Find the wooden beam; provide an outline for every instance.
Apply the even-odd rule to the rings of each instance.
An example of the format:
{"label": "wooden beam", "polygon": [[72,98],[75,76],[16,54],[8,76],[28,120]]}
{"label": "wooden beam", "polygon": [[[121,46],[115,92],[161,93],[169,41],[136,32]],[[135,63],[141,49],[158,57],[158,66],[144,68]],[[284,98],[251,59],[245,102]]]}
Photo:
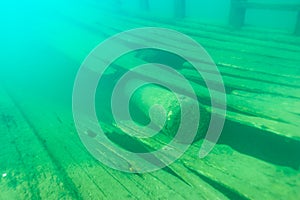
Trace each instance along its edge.
{"label": "wooden beam", "polygon": [[186,0],[174,0],[174,16],[177,18],[184,18],[186,14]]}
{"label": "wooden beam", "polygon": [[300,12],[299,10],[297,17],[296,25],[295,26],[295,32],[294,30],[295,35],[300,36]]}
{"label": "wooden beam", "polygon": [[245,16],[246,12],[246,8],[244,6],[240,6],[247,0],[231,0],[231,5],[229,17],[229,25],[235,28],[239,28],[244,25]]}
{"label": "wooden beam", "polygon": [[[244,25],[245,16],[247,8],[248,9],[255,9],[272,10],[293,11],[297,11],[300,13],[300,4],[284,4],[272,3],[274,4],[269,3],[251,2],[247,2],[247,0],[231,0],[231,5],[229,19],[229,25],[230,25],[235,28],[239,28]],[[300,14],[299,14],[298,14],[295,32],[296,35],[300,35]]]}

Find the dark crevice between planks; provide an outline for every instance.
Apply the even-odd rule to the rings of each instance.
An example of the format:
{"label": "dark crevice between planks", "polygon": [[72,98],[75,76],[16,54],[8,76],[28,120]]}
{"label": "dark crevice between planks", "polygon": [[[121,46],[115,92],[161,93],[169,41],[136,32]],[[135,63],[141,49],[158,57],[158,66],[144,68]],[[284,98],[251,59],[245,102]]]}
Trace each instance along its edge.
{"label": "dark crevice between planks", "polygon": [[[281,119],[277,119],[276,117],[276,119],[268,116],[269,115],[264,115],[259,116],[255,114],[241,110],[239,110],[235,108],[227,106],[226,110],[229,111],[239,114],[242,114],[246,116],[253,117],[261,117],[263,116],[264,119],[266,119],[279,122],[291,124],[291,123],[288,122],[290,121],[285,121]],[[273,134],[275,134],[274,132]]]}
{"label": "dark crevice between planks", "polygon": [[[70,21],[74,24],[75,22],[75,24],[80,26],[86,28],[92,32],[98,34],[101,32],[102,35],[104,33],[102,33],[100,28],[96,28],[95,26],[88,25],[81,22],[77,20],[72,19],[69,17],[67,17],[68,21]],[[114,28],[110,26],[109,26],[111,30],[114,30],[112,34],[111,35],[107,35],[107,37],[112,35],[113,34],[117,33],[121,30],[120,29]],[[103,24],[101,24],[101,27],[103,27]],[[231,51],[231,49],[227,50],[230,51]]]}
{"label": "dark crevice between planks", "polygon": [[[225,85],[226,93],[229,94],[236,90],[246,91],[244,92],[254,93],[258,94],[259,91],[260,93],[262,92],[255,89],[241,88],[240,88],[237,86],[228,86],[226,82],[224,83]],[[279,93],[281,92],[274,91],[276,92],[268,91],[270,92],[264,91],[263,90],[263,94],[277,96],[275,97],[291,98],[296,100],[300,100],[299,97],[290,95],[286,95]],[[195,83],[200,85],[204,87],[207,87],[205,81],[201,79],[198,77],[191,77],[191,76],[187,78],[189,79]],[[230,75],[232,74],[226,74],[229,76],[237,78],[241,78],[241,77]],[[266,81],[256,80],[254,81],[261,82],[268,82]],[[255,79],[245,78],[245,80],[253,80]],[[276,86],[285,85],[283,84],[276,84]],[[274,84],[276,83],[271,83],[271,82],[269,83]],[[287,86],[290,87],[292,86]]]}
{"label": "dark crevice between planks", "polygon": [[250,199],[237,192],[230,189],[214,180],[210,179],[210,178],[199,173],[193,169],[187,167],[191,172],[199,177],[210,185],[214,188],[222,193],[227,197],[230,199],[239,200],[247,200]]}
{"label": "dark crevice between planks", "polygon": [[262,130],[227,120],[225,123],[221,136],[218,142],[220,144],[226,144],[230,146],[234,149],[241,153],[257,158],[276,165],[286,166],[298,170],[300,165],[300,141],[295,140]]}
{"label": "dark crevice between planks", "polygon": [[[278,75],[272,75],[274,78],[273,80],[261,79],[258,78],[253,76],[254,77],[244,77],[239,75],[231,74],[233,73],[223,72],[221,70],[221,74],[224,75],[236,78],[243,78],[247,80],[250,80],[260,82],[274,84],[279,85],[277,81],[276,83],[276,78],[282,78],[282,76]],[[294,84],[284,83],[280,83],[280,85],[290,87],[295,87],[295,85]],[[238,71],[249,72],[249,71],[241,69],[235,69],[233,70]],[[257,74],[269,75],[271,74],[269,74],[262,72],[257,72]],[[216,65],[224,67],[223,65],[219,64]],[[233,69],[229,67],[227,67],[225,68],[231,69]]]}
{"label": "dark crevice between planks", "polygon": [[[261,130],[257,128],[244,125],[228,120],[227,120],[224,127],[222,134],[220,138],[219,143],[227,144],[236,150],[240,152],[274,164],[286,166],[296,169],[298,169],[300,164],[300,157],[297,152],[300,152],[300,141],[295,140],[278,135],[267,131]],[[121,141],[118,135],[114,134],[109,137],[123,147],[130,151],[148,152],[150,151],[137,141],[130,141],[133,139],[128,136],[124,135],[124,137]],[[228,108],[228,111],[236,112],[237,113],[246,114],[249,116],[256,116],[254,115],[250,115],[247,113],[242,112],[233,108]]]}
{"label": "dark crevice between planks", "polygon": [[[163,23],[186,28],[191,29],[203,29],[204,26],[208,32],[211,32],[212,30],[216,33],[226,34],[240,38],[254,39],[274,42],[287,44],[296,46],[300,44],[300,41],[295,41],[295,40],[291,42],[285,39],[286,38],[295,38],[295,36],[287,35],[288,34],[276,33],[275,31],[275,35],[270,29],[266,34],[265,30],[255,29],[251,29],[251,32],[255,32],[255,35],[251,34],[249,34],[249,31],[244,28],[240,30],[243,30],[241,31],[235,31],[226,26],[212,25],[211,24],[209,28],[206,23],[201,23],[184,19],[182,20],[176,20],[176,21],[168,19],[162,19],[157,17],[151,16],[146,15],[142,13],[138,13],[139,20],[140,19],[152,21],[158,23]],[[128,12],[123,11],[123,16],[127,16],[132,18],[136,18],[137,14],[133,14]],[[113,13],[118,17],[122,16],[122,15],[118,13]],[[196,24],[197,26],[194,25]],[[244,31],[246,30],[247,32]]]}
{"label": "dark crevice between planks", "polygon": [[[35,187],[37,180],[36,174],[34,174],[26,173],[26,180],[28,183],[28,184],[30,191],[31,197],[29,198],[37,199],[41,199],[39,187]],[[12,139],[12,141],[11,143],[15,144],[14,145],[19,158],[22,165],[26,168],[26,163],[23,161],[22,156],[23,155],[19,148],[16,144],[15,139]],[[14,136],[13,132],[11,131],[11,127],[9,126],[7,126],[8,134],[9,132],[10,136]],[[18,186],[16,185],[12,186],[14,187],[14,188]]]}
{"label": "dark crevice between planks", "polygon": [[[296,62],[295,64],[296,65],[290,68],[297,69],[296,66],[298,60],[294,60],[289,58],[282,58],[278,57],[275,55],[267,55],[255,53],[250,50],[247,50],[247,52],[242,52],[238,49],[226,48],[227,53],[228,52],[237,53],[242,53],[243,55],[246,53],[248,54],[246,55],[261,56],[268,57],[268,58],[280,60],[280,61],[285,60]],[[103,22],[99,23],[96,23],[103,28],[104,27],[113,31],[114,34],[125,30],[117,26],[115,27],[109,24],[107,24]],[[208,45],[203,45],[205,48],[213,50],[217,50],[219,51],[220,49],[213,45],[207,44]],[[281,66],[286,68],[288,66],[284,65],[282,65],[278,61],[276,66]],[[274,64],[267,62],[268,63],[263,63],[261,64],[268,65],[272,65]],[[98,32],[102,30],[99,27]],[[196,37],[201,37],[201,38],[203,37],[199,35]],[[290,76],[291,76],[291,74],[287,75]],[[201,40],[197,40],[198,42]],[[188,33],[189,35],[191,34],[189,33]],[[215,40],[214,38],[213,40]],[[211,55],[213,55],[212,53]]]}
{"label": "dark crevice between planks", "polygon": [[102,166],[101,166],[103,170],[107,172],[107,174],[108,174],[117,182],[125,189],[123,190],[126,190],[132,199],[138,199],[138,197],[127,187],[129,186],[127,186],[120,181],[120,179],[119,179],[108,170]]}
{"label": "dark crevice between planks", "polygon": [[[228,111],[240,114],[247,115],[245,116],[257,117],[257,115],[249,113],[249,112],[244,111],[240,110],[227,106],[226,111]],[[273,120],[271,118],[265,117],[266,119],[270,119]]]}
{"label": "dark crevice between planks", "polygon": [[[118,133],[113,133],[115,134],[106,134],[107,137],[116,144],[125,149],[131,152],[148,153],[152,152],[151,151],[151,149],[154,151],[153,147],[148,146],[146,147],[145,145],[138,141],[125,134],[123,135],[122,135]],[[145,159],[146,163],[148,160],[149,162],[158,166],[162,166],[165,165],[160,159],[151,154],[150,153],[148,157],[144,156],[141,158]],[[188,182],[183,179],[185,178],[183,178],[173,170],[169,167],[167,166],[161,169],[163,169],[163,170],[179,179],[181,181],[190,186],[191,186]]]}
{"label": "dark crevice between planks", "polygon": [[[179,23],[178,25],[177,21],[175,24],[173,21],[166,21],[162,20],[162,21],[157,19],[145,17],[146,16],[140,16],[139,15],[140,19],[148,20],[148,22],[151,22],[158,23],[161,25],[162,25],[166,24],[175,26],[182,28],[186,28],[182,23],[184,23],[184,20],[181,24]],[[183,32],[187,33],[189,35],[199,37],[197,36],[201,36],[204,39],[213,39],[217,41],[221,41],[221,42],[225,41],[227,42],[229,40],[218,38],[217,40],[215,37],[209,36],[203,36],[203,34],[195,34],[195,32],[192,32],[184,30]],[[119,18],[119,20],[127,20],[125,21],[132,23],[130,24],[142,25],[140,20],[137,22],[136,20],[132,21],[132,19],[127,19],[120,15],[116,16],[112,16],[110,15],[109,17]],[[236,42],[240,44],[242,42],[242,44],[249,45],[249,44],[253,45],[253,43],[251,42],[239,41]],[[224,32],[219,32],[221,31],[214,30],[215,33],[220,33],[224,34]],[[231,34],[236,32],[229,31],[231,32],[226,32]],[[260,45],[255,43],[256,46],[263,46],[265,45]],[[203,30],[207,32],[211,32],[213,31]],[[235,37],[239,37],[238,35],[234,35]],[[247,39],[252,39],[252,40],[254,39],[250,37]],[[277,57],[276,55],[274,56],[274,55],[270,57]],[[292,58],[297,60],[299,60],[296,58]],[[276,49],[277,49],[277,47],[273,47]],[[285,49],[288,50],[290,49]],[[212,25],[211,27],[213,27]],[[194,27],[193,29],[195,29]],[[257,40],[259,40],[258,38]],[[255,52],[254,54],[256,54]]]}
{"label": "dark crevice between planks", "polygon": [[164,167],[163,170],[176,177],[186,184],[186,185],[191,186],[191,184],[186,181],[179,175],[173,170],[169,167],[167,166],[168,167]]}
{"label": "dark crevice between planks", "polygon": [[[107,195],[99,185],[89,173],[80,165],[78,165],[85,174],[93,183],[98,190],[102,192],[100,193],[104,196],[103,197],[107,198]],[[68,153],[70,157],[74,160],[77,160],[74,157],[66,147],[65,149]],[[97,160],[92,156],[89,158],[97,162],[99,160]],[[90,155],[87,151],[85,152],[89,155]],[[86,150],[85,148],[84,150]]]}
{"label": "dark crevice between planks", "polygon": [[67,190],[70,191],[70,194],[73,198],[78,199],[83,199],[79,191],[78,191],[76,186],[72,180],[67,174],[65,170],[63,168],[60,163],[55,157],[48,149],[46,141],[41,137],[39,133],[35,127],[28,118],[26,114],[23,110],[10,92],[6,89],[6,91],[8,95],[11,99],[15,106],[18,110],[32,131],[43,148],[44,148],[52,162],[56,168],[56,170],[63,182]]}

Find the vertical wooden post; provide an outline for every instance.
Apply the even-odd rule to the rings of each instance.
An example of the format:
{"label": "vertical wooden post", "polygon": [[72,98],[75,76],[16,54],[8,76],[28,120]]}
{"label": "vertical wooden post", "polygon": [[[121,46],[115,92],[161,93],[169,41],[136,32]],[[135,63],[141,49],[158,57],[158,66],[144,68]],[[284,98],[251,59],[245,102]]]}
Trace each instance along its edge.
{"label": "vertical wooden post", "polygon": [[246,10],[245,4],[246,0],[231,0],[231,6],[229,16],[229,25],[235,28],[239,28],[243,26],[245,18]]}
{"label": "vertical wooden post", "polygon": [[295,27],[295,32],[294,30],[295,35],[300,36],[300,11],[298,11],[297,19]]}
{"label": "vertical wooden post", "polygon": [[186,14],[186,0],[174,0],[174,14],[175,18],[184,18]]}
{"label": "vertical wooden post", "polygon": [[140,5],[141,11],[149,11],[149,0],[140,0],[139,3],[140,1]]}

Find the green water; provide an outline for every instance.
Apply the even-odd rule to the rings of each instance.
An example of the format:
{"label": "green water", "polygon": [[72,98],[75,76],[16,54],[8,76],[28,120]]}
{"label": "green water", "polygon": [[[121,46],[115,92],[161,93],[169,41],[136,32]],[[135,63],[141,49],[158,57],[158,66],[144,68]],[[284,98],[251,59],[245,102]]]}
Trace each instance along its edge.
{"label": "green water", "polygon": [[[230,1],[200,1],[186,0],[186,11],[184,19],[174,15],[174,1],[151,1],[143,12],[138,1],[90,1],[56,1],[0,2],[1,32],[0,105],[0,199],[298,199],[300,195],[300,137],[299,133],[300,111],[300,37],[293,34],[298,12],[294,11],[267,10],[253,9],[247,12],[244,26],[238,28],[228,25]],[[197,156],[204,138],[194,142],[182,156],[169,166],[150,173],[139,173],[134,164],[128,165],[129,174],[108,167],[93,157],[81,142],[74,124],[72,108],[73,85],[78,71],[86,56],[101,42],[119,32],[140,27],[161,27],[177,30],[193,38],[205,48],[217,65],[224,81],[227,98],[227,114],[224,128],[216,146],[207,157],[201,159]],[[163,131],[153,138],[148,140],[132,138],[126,133],[142,131],[134,129],[127,122],[115,127],[110,108],[110,91],[120,76],[129,70],[115,70],[107,72],[98,89],[95,97],[97,116],[105,130],[107,137],[119,147],[134,152],[151,152],[164,147],[171,139],[170,135]],[[157,62],[172,66],[193,83],[202,109],[209,112],[210,108],[209,94],[202,77],[183,65],[182,59],[170,54],[154,53],[150,49],[143,51],[125,55],[114,63],[126,67],[147,62]],[[132,116],[138,122],[144,125],[149,122],[149,117],[143,109],[148,108],[151,101],[165,101],[163,94],[154,94],[144,101],[133,100],[138,106],[132,105]],[[104,156],[111,157],[107,149],[98,147]],[[143,96],[143,90],[136,97]],[[172,109],[166,102],[165,107]],[[300,3],[295,0],[288,3]]]}

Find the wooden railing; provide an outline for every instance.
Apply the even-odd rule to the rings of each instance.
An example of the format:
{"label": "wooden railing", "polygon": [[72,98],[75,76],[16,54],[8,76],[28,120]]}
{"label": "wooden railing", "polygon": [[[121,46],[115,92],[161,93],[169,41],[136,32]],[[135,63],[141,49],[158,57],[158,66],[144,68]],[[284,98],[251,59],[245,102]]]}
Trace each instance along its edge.
{"label": "wooden railing", "polygon": [[[294,32],[296,35],[300,35],[300,3],[296,4],[297,3],[272,3],[254,2],[250,2],[246,0],[231,0],[231,5],[229,17],[229,24],[231,27],[238,28],[242,27],[244,24],[246,12],[247,9],[253,9],[272,10],[293,11],[297,11],[298,13],[295,27]],[[174,17],[177,18],[184,18],[186,15],[186,0],[173,0],[174,2]],[[140,5],[140,9],[144,11],[149,11],[149,0],[141,0],[139,1]]]}
{"label": "wooden railing", "polygon": [[229,18],[229,24],[233,27],[238,28],[244,25],[245,16],[247,8],[248,9],[253,9],[272,10],[293,11],[298,11],[297,19],[295,27],[294,32],[296,35],[300,35],[300,4],[295,4],[289,3],[283,4],[285,3],[273,3],[253,2],[249,2],[246,0],[231,0],[231,8]]}

